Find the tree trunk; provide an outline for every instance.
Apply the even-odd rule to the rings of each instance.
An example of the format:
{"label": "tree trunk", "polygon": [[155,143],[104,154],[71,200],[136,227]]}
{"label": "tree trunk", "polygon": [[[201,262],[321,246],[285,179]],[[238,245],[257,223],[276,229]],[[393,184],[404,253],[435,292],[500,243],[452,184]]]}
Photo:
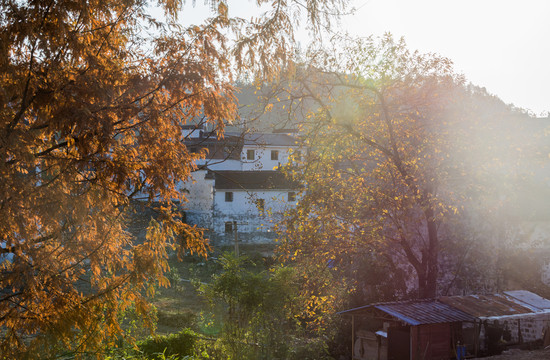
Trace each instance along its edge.
{"label": "tree trunk", "polygon": [[427,284],[427,277],[426,272],[417,270],[418,282],[418,298],[421,299],[427,298],[426,294]]}
{"label": "tree trunk", "polygon": [[428,237],[427,262],[427,269],[426,282],[423,297],[426,298],[435,298],[437,294],[438,266],[438,262],[439,244],[436,221],[434,217],[433,208],[429,207],[425,211],[425,215],[427,223]]}

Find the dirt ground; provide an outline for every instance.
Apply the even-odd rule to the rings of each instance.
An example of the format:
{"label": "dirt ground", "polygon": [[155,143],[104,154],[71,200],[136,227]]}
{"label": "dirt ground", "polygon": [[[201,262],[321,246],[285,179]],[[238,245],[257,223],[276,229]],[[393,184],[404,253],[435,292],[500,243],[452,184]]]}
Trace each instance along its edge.
{"label": "dirt ground", "polygon": [[505,351],[500,355],[493,356],[481,358],[477,358],[475,359],[496,360],[550,360],[550,349],[544,350],[535,350],[531,351],[527,350],[511,349],[512,350]]}

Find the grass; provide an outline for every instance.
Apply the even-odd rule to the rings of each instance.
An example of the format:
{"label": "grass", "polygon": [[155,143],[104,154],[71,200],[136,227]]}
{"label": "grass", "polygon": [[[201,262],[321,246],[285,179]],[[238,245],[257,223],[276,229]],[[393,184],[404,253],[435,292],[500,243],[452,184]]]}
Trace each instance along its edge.
{"label": "grass", "polygon": [[[185,256],[181,261],[174,255],[170,257],[169,262],[171,270],[168,276],[172,285],[168,288],[158,288],[156,295],[150,300],[157,309],[157,334],[170,334],[178,332],[187,327],[207,335],[213,335],[219,331],[219,324],[212,322],[209,316],[211,310],[208,305],[199,295],[192,281],[209,282],[212,276],[220,271],[221,267],[217,261],[218,256],[227,251],[233,251],[233,245],[217,247],[206,259],[198,256]],[[240,244],[240,255],[246,255],[255,262],[257,266],[263,266],[267,267],[273,263],[273,254],[276,244]]]}

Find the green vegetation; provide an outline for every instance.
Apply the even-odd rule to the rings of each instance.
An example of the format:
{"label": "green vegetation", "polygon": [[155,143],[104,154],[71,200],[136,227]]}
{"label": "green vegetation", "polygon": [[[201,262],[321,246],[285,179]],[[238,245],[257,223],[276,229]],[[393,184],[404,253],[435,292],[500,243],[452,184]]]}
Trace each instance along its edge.
{"label": "green vegetation", "polygon": [[[350,304],[410,297],[430,298],[453,292],[468,292],[473,288],[502,289],[504,279],[545,291],[534,256],[507,247],[510,230],[522,231],[518,220],[547,219],[547,183],[530,180],[528,173],[537,171],[535,164],[547,159],[547,141],[532,142],[530,131],[517,138],[502,119],[526,120],[530,117],[471,85],[453,70],[450,59],[413,52],[387,34],[380,39],[351,39],[335,34],[329,44],[319,39],[303,53],[293,37],[297,23],[319,36],[345,8],[347,0],[255,1],[263,13],[248,21],[226,1],[206,0],[212,15],[197,25],[182,24],[184,0],[162,0],[155,3],[165,15],[156,20],[149,12],[150,1],[0,0],[0,317],[0,360],[48,358],[173,359],[327,359],[350,350],[336,351],[336,333],[343,334],[336,311]],[[188,223],[180,205],[190,200],[180,186],[198,169],[196,162],[208,156],[208,149],[187,148],[189,124],[204,125],[221,140],[226,125],[240,126],[239,118],[260,119],[239,113],[237,78],[261,93],[256,104],[263,112],[279,108],[278,126],[295,125],[305,148],[282,170],[304,185],[295,207],[279,222],[280,262],[273,257],[274,245],[241,246],[242,257],[231,256],[229,247],[212,254],[203,229]],[[132,229],[132,213],[143,214],[140,203],[156,214],[144,229]],[[246,132],[256,127],[248,121]]]}
{"label": "green vegetation", "polygon": [[174,334],[163,336],[155,336],[139,342],[138,345],[139,350],[143,355],[152,359],[161,359],[161,354],[164,356],[180,356],[180,357],[193,355],[194,353],[197,337],[196,333],[188,329],[183,330]]}
{"label": "green vegetation", "polygon": [[110,360],[125,359],[146,360],[189,359],[209,359],[208,355],[202,351],[206,345],[199,334],[189,329],[184,329],[176,333],[168,335],[159,335],[146,338],[137,342],[134,348],[124,347],[111,350],[109,355],[105,358]]}
{"label": "green vegetation", "polygon": [[[155,308],[151,319],[156,325],[157,335],[152,336],[146,331],[133,311],[126,311],[123,315],[126,336],[130,337],[126,343],[120,342],[118,347],[110,349],[108,358],[113,360],[130,359],[140,360],[157,359],[332,359],[329,354],[330,337],[327,332],[314,330],[307,325],[315,318],[314,306],[310,302],[311,293],[304,292],[304,274],[291,266],[274,265],[273,246],[243,246],[243,255],[237,258],[229,252],[215,253],[207,260],[191,256],[184,257],[183,261],[171,260],[171,272],[166,277],[170,279],[171,287],[156,289],[156,294],[151,300]],[[135,347],[130,346],[136,338]]]}
{"label": "green vegetation", "polygon": [[200,290],[217,314],[221,315],[223,326],[217,346],[222,350],[219,354],[228,359],[283,358],[289,358],[289,345],[292,340],[290,335],[295,331],[296,325],[294,317],[298,287],[296,276],[290,268],[279,267],[269,271],[256,268],[256,265],[244,257],[237,258],[229,254],[225,254],[219,259],[223,269],[219,274],[213,275],[211,283],[200,286]]}

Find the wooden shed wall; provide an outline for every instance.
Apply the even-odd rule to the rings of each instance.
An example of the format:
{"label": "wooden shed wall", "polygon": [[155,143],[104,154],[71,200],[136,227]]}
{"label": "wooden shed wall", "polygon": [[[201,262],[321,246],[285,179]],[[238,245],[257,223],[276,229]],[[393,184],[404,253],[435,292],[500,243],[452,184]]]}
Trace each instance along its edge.
{"label": "wooden shed wall", "polygon": [[430,324],[415,326],[411,326],[412,360],[448,360],[451,355],[451,324],[447,323],[441,324]]}

